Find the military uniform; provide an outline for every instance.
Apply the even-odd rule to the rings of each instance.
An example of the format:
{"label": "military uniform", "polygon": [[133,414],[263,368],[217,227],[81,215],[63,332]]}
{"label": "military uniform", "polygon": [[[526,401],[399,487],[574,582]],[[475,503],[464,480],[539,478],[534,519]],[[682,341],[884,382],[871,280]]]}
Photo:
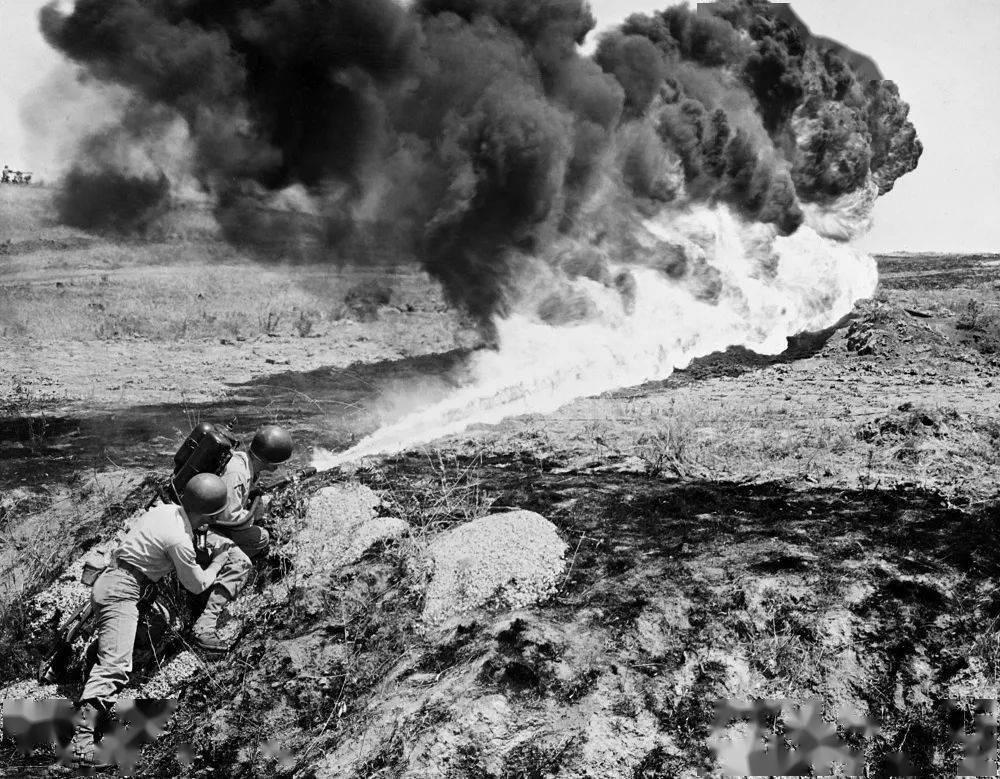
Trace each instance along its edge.
{"label": "military uniform", "polygon": [[197,594],[211,587],[227,561],[226,554],[217,558],[204,570],[197,564],[193,530],[183,508],[172,504],[161,504],[150,509],[137,519],[112,557],[111,565],[96,580],[91,594],[97,621],[98,641],[97,660],[87,679],[81,700],[98,702],[107,709],[125,685],[132,669],[132,656],[138,619],[138,603],[144,590],[154,584],[172,571],[176,571],[179,580],[186,589]]}
{"label": "military uniform", "polygon": [[254,525],[255,518],[246,505],[247,498],[255,480],[250,461],[250,455],[246,452],[235,452],[221,476],[228,490],[228,502],[225,511],[214,520],[209,527],[209,544],[213,543],[220,537],[228,538],[236,545],[220,574],[217,583],[228,591],[231,597],[235,597],[243,587],[252,569],[252,559],[265,553],[269,547],[270,539],[266,529]]}
{"label": "military uniform", "polygon": [[193,627],[194,638],[202,648],[210,651],[227,649],[230,643],[221,637],[218,631],[219,619],[228,602],[236,598],[248,582],[253,569],[252,559],[265,553],[271,541],[266,530],[255,525],[253,512],[244,506],[255,479],[249,452],[236,452],[229,461],[221,477],[227,489],[227,504],[225,510],[212,520],[206,537],[210,546],[227,539],[235,544],[218,576],[201,613]]}

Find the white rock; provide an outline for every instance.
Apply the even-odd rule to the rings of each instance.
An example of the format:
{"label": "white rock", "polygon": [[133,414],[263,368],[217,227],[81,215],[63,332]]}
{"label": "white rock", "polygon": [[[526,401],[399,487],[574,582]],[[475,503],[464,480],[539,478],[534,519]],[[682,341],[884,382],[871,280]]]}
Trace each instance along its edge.
{"label": "white rock", "polygon": [[430,542],[427,552],[432,569],[432,576],[427,589],[423,619],[427,624],[439,624],[452,617],[483,607],[492,601],[501,608],[518,609],[537,602],[554,593],[563,569],[566,544],[559,536],[555,526],[539,514],[522,510],[480,518],[449,531]]}
{"label": "white rock", "polygon": [[298,581],[329,573],[360,558],[376,542],[400,537],[410,529],[405,521],[397,518],[376,516],[382,499],[368,487],[358,484],[345,484],[327,487],[319,491],[309,502],[306,516],[286,547],[286,552],[292,557],[294,574]]}

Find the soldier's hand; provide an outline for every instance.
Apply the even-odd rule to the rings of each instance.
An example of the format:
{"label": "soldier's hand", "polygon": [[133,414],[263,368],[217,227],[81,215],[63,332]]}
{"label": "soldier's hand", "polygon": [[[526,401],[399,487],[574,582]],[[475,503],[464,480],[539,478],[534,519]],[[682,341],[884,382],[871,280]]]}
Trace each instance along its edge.
{"label": "soldier's hand", "polygon": [[215,546],[212,550],[212,559],[214,560],[219,557],[228,553],[234,545],[230,539],[224,539],[215,545]]}

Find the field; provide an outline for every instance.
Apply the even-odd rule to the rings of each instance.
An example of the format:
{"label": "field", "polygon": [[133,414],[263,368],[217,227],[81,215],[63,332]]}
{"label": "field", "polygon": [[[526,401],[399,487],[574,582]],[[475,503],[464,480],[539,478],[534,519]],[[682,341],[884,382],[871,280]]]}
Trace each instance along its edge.
{"label": "field", "polygon": [[[974,699],[998,697],[1000,653],[996,503],[1000,440],[1000,256],[899,255],[879,258],[881,284],[876,296],[826,332],[797,335],[777,358],[734,349],[701,359],[663,381],[577,401],[550,415],[515,418],[348,471],[325,473],[284,497],[276,510],[279,540],[297,550],[304,535],[302,503],[320,488],[371,489],[410,530],[306,586],[280,588],[279,574],[259,579],[251,627],[227,662],[199,661],[170,691],[181,700],[168,734],[145,752],[140,768],[153,776],[207,776],[213,766],[232,766],[233,776],[678,777],[722,770],[711,752],[715,701],[727,699],[821,700],[824,721],[866,757],[869,777],[902,774],[901,751],[917,776],[954,776],[961,757],[943,702],[954,698],[960,729],[972,739]],[[8,693],[38,694],[27,682],[43,648],[33,644],[31,599],[48,588],[84,549],[111,535],[196,420],[222,420],[244,436],[263,420],[287,423],[300,443],[291,467],[307,465],[312,445],[339,449],[376,428],[403,390],[422,400],[438,396],[460,379],[466,356],[482,346],[471,326],[447,306],[433,282],[411,263],[371,268],[303,262],[293,248],[265,262],[222,244],[204,213],[191,207],[145,239],[112,240],[53,225],[45,188],[2,188],[0,196],[0,638],[0,682]],[[519,611],[483,609],[430,631],[421,622],[426,575],[413,562],[441,532],[510,506],[536,511],[554,523],[567,549],[565,570],[549,598]],[[866,733],[836,722],[842,708],[882,722]],[[0,765],[25,773],[44,760],[19,758],[5,740]],[[187,765],[176,756],[181,743],[192,750]],[[279,570],[291,582],[304,572]]]}

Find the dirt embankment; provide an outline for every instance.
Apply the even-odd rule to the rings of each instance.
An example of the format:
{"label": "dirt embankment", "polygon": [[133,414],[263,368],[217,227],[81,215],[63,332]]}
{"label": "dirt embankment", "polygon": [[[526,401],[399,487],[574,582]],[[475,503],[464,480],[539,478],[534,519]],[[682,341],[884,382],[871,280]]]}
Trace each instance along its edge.
{"label": "dirt embankment", "polygon": [[[995,696],[997,659],[993,637],[982,628],[996,617],[997,531],[989,508],[957,509],[941,494],[921,489],[799,489],[772,482],[752,484],[567,467],[526,457],[443,458],[408,456],[353,474],[382,498],[374,514],[391,514],[408,528],[360,556],[338,557],[341,565],[275,568],[247,595],[252,623],[238,648],[222,662],[192,658],[181,671],[169,665],[161,694],[179,694],[181,704],[167,736],[145,751],[145,775],[199,775],[195,766],[232,766],[233,775],[357,777],[386,776],[695,776],[698,770],[719,771],[709,747],[717,699],[822,699],[829,720],[842,708],[881,718],[879,734],[851,743],[863,747],[873,776],[888,775],[890,755],[903,747],[920,775],[945,775],[959,759],[938,701]],[[554,596],[515,611],[488,605],[430,625],[424,618],[428,572],[416,563],[427,543],[452,528],[510,505],[535,511],[552,521],[568,547]],[[344,484],[344,474],[316,479],[279,508],[279,523],[300,539],[306,498],[325,483]],[[164,675],[147,656],[137,691]],[[177,746],[191,745],[192,766],[178,763]],[[335,522],[323,543],[338,548]],[[352,503],[347,513],[370,510]]]}

